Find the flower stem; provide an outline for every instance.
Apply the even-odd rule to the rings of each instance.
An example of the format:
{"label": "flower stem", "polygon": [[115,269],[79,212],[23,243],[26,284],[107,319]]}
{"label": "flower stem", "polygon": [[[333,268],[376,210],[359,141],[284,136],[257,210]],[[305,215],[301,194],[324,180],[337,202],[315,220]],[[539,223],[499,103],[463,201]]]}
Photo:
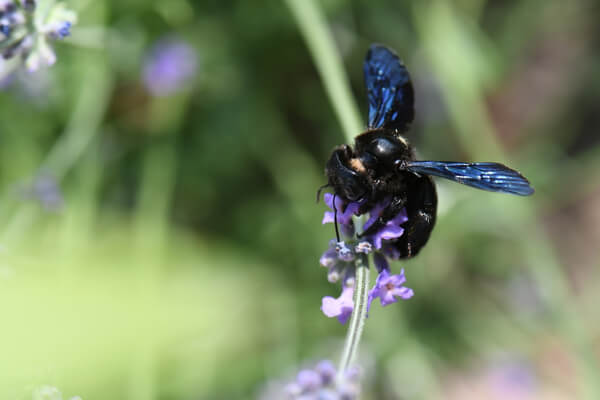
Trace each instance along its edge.
{"label": "flower stem", "polygon": [[344,69],[340,53],[318,3],[313,0],[285,0],[288,5],[311,54],[330,100],[345,134],[347,141],[351,142],[354,138],[363,128],[361,118],[351,90],[348,77]]}
{"label": "flower stem", "polygon": [[[317,1],[312,0],[285,0],[305,40],[339,121],[342,126],[345,136],[350,143],[363,127],[360,115],[351,90],[348,77],[343,67],[342,59]],[[342,377],[345,372],[352,364],[356,356],[367,313],[367,307],[369,280],[369,268],[367,256],[362,254],[357,257],[356,266],[354,301],[354,309],[351,317],[343,351],[338,370],[338,378]],[[359,226],[364,222],[364,218],[357,218]]]}
{"label": "flower stem", "polygon": [[369,280],[369,266],[366,254],[360,254],[356,260],[355,290],[354,291],[354,309],[350,321],[338,370],[338,379],[340,379],[354,362],[358,351],[358,347],[361,337],[367,315],[368,294]]}

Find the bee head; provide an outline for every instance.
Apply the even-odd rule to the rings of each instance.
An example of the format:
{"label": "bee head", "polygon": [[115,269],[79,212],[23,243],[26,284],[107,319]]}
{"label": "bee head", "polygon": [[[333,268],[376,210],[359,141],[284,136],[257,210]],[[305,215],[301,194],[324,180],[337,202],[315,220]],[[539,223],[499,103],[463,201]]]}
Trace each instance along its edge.
{"label": "bee head", "polygon": [[350,146],[344,145],[337,148],[333,153],[326,166],[326,171],[329,185],[333,187],[336,194],[348,201],[358,201],[364,198],[370,191],[367,176],[364,167],[359,159],[355,157]]}

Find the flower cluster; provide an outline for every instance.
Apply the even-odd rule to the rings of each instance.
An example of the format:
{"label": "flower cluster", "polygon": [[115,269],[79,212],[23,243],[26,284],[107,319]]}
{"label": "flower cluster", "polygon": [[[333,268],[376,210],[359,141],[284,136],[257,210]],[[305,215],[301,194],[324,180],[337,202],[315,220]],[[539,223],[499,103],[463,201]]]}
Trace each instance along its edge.
{"label": "flower cluster", "polygon": [[4,60],[17,60],[12,65],[16,68],[22,61],[29,72],[37,71],[41,66],[52,66],[56,61],[56,55],[49,42],[55,40],[60,40],[70,35],[70,29],[76,22],[76,13],[70,10],[62,3],[56,3],[52,0],[0,0],[0,52]]}
{"label": "flower cluster", "polygon": [[335,367],[331,361],[324,360],[317,363],[314,368],[301,370],[297,375],[295,380],[282,387],[277,385],[273,385],[270,390],[264,392],[260,398],[264,400],[276,399],[301,400],[352,400],[357,399],[360,392],[360,373],[357,368],[353,368],[344,373],[342,377],[336,377],[337,372]]}
{"label": "flower cluster", "polygon": [[[322,300],[321,310],[327,317],[336,317],[343,324],[349,319],[354,307],[353,296],[354,290],[355,260],[358,253],[372,254],[375,266],[379,274],[373,287],[368,294],[368,309],[376,298],[380,299],[382,306],[397,302],[398,298],[405,299],[410,299],[414,295],[413,290],[403,286],[406,281],[403,269],[397,276],[390,273],[388,258],[398,258],[397,252],[389,241],[400,237],[405,232],[401,225],[408,220],[404,209],[400,212],[372,235],[361,239],[354,238],[354,228],[352,217],[359,214],[360,203],[346,203],[338,197],[326,192],[324,197],[325,203],[332,211],[326,211],[322,223],[333,223],[336,218],[333,212],[337,211],[337,220],[343,234],[347,240],[338,242],[334,240],[330,241],[329,247],[320,258],[320,264],[328,270],[328,281],[333,282],[342,281],[342,293],[337,299],[326,295]],[[363,228],[367,229],[377,220],[381,217],[384,209],[388,206],[391,199],[385,199],[369,210],[369,217]]]}

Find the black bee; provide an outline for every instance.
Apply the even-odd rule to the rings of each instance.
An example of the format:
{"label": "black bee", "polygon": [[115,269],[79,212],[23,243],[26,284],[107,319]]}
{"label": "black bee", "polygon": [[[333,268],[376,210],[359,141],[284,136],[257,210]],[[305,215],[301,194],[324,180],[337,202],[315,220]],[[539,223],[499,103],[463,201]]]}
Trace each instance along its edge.
{"label": "black bee", "polygon": [[404,233],[400,238],[390,241],[400,258],[414,257],[426,243],[434,226],[436,218],[437,200],[435,185],[430,175],[437,176],[480,189],[526,196],[534,192],[527,179],[517,172],[501,164],[487,162],[471,163],[436,161],[416,161],[413,148],[401,134],[407,131],[414,117],[414,96],[412,84],[407,70],[396,54],[385,46],[374,44],[369,48],[364,64],[364,72],[369,104],[368,130],[355,138],[354,148],[346,144],[336,147],[326,165],[327,187],[332,187],[335,195],[346,202],[358,202],[361,206],[359,212],[364,213],[372,209],[375,204],[391,196],[391,201],[376,222],[358,236],[362,237],[374,234],[405,207],[408,219],[403,225]]}

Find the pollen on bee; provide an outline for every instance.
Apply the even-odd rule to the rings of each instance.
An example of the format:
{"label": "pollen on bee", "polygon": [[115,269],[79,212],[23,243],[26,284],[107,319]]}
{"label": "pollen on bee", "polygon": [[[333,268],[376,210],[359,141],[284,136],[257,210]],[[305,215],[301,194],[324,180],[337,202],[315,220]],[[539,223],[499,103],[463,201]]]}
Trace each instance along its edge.
{"label": "pollen on bee", "polygon": [[364,165],[360,159],[356,158],[352,158],[351,160],[350,158],[350,164],[351,168],[358,172],[362,173],[366,172],[366,169]]}

